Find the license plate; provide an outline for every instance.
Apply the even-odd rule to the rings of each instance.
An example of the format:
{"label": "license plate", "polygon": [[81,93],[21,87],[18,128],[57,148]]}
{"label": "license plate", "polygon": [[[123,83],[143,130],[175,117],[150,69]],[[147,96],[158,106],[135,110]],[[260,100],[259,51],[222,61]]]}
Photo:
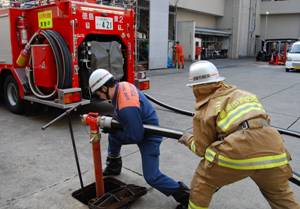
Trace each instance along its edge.
{"label": "license plate", "polygon": [[108,17],[96,17],[95,19],[96,27],[95,25],[96,29],[107,30],[113,30],[113,19]]}

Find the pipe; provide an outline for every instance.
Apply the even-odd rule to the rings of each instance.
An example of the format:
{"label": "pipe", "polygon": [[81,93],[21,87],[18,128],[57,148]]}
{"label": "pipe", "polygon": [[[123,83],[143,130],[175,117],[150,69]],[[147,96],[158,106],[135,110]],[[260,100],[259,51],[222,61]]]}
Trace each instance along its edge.
{"label": "pipe", "polygon": [[63,113],[45,125],[41,127],[43,128],[40,129],[44,130],[50,126],[57,121],[61,119],[72,112],[74,109],[76,112],[77,108],[78,108],[82,105],[80,103],[67,110]]}
{"label": "pipe", "polygon": [[[148,125],[145,124],[143,125],[146,136],[147,135],[157,135],[166,137],[171,138],[178,139],[185,133],[181,131],[173,129],[166,128],[152,125]],[[122,127],[120,123],[116,120],[111,117],[107,116],[101,116],[98,121],[98,124],[101,129],[122,129]]]}
{"label": "pipe", "polygon": [[77,150],[75,141],[73,129],[72,124],[71,113],[74,109],[74,112],[79,106],[80,108],[81,104],[78,104],[73,107],[67,110],[62,114],[48,123],[46,125],[42,126],[42,130],[44,130],[50,126],[57,121],[61,119],[66,116],[67,116],[69,128],[69,130],[71,138],[72,145],[73,147],[74,155],[76,163],[78,175],[80,183],[81,189],[83,189],[84,188],[81,171],[79,162]]}
{"label": "pipe", "polygon": [[78,174],[81,188],[82,190],[84,187],[82,177],[82,175],[79,162],[77,150],[75,141],[73,129],[72,124],[71,114],[69,113],[67,114],[68,118],[69,132],[70,132],[72,145],[74,153],[75,160]]}

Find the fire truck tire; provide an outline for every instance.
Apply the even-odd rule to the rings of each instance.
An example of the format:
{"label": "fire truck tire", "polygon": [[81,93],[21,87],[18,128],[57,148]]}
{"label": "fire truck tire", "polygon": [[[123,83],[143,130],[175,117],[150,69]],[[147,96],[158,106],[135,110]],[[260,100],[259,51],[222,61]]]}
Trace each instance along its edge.
{"label": "fire truck tire", "polygon": [[19,89],[17,83],[13,77],[14,76],[9,75],[5,78],[4,85],[4,92],[3,92],[5,104],[8,109],[12,112],[15,113],[20,114],[24,112],[24,101],[20,98],[19,93]]}

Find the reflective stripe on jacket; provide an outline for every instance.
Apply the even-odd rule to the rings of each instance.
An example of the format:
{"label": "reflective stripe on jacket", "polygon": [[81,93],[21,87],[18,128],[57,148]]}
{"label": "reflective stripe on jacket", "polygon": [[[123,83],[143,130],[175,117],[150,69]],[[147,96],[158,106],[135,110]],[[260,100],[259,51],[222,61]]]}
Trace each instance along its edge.
{"label": "reflective stripe on jacket", "polygon": [[288,164],[288,157],[286,153],[284,153],[276,155],[260,157],[245,159],[240,160],[232,159],[229,158],[222,155],[219,155],[211,149],[209,147],[206,151],[205,155],[205,159],[211,162],[217,161],[215,162],[222,167],[226,167],[234,169],[243,170],[249,170],[266,169],[283,166],[284,165]]}
{"label": "reflective stripe on jacket", "polygon": [[[228,168],[245,170],[254,169],[263,169],[276,167],[287,164],[290,157],[283,144],[282,138],[277,130],[267,125],[269,122],[269,117],[264,110],[262,105],[256,96],[248,92],[237,89],[236,87],[221,82],[208,85],[199,85],[194,87],[193,90],[196,100],[195,113],[193,120],[193,136],[188,141],[187,146],[196,154],[207,159],[209,161]],[[251,122],[251,126],[245,129],[241,129],[240,126],[245,121]],[[219,136],[222,136],[222,140],[219,140]]]}
{"label": "reflective stripe on jacket", "polygon": [[263,107],[255,95],[248,95],[246,96],[242,96],[232,101],[228,101],[228,102],[223,110],[221,111],[217,120],[217,125],[219,129],[223,132],[227,132],[233,124],[237,121],[239,121],[236,123],[242,122],[247,116],[247,114],[253,114],[253,111],[260,112],[264,115],[265,111]]}

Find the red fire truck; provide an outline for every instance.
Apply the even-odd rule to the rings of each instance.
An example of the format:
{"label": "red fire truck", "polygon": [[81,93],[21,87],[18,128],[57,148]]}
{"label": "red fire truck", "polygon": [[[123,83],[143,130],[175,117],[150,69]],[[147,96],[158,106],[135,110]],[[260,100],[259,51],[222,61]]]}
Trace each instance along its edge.
{"label": "red fire truck", "polygon": [[58,0],[54,2],[41,3],[29,8],[9,8],[0,10],[0,89],[5,103],[9,110],[15,113],[22,113],[25,101],[47,105],[63,109],[67,109],[79,103],[88,104],[92,99],[88,85],[88,79],[93,70],[100,68],[108,69],[118,80],[125,80],[132,83],[136,82],[141,89],[149,89],[149,80],[145,78],[143,73],[139,73],[138,81],[135,70],[135,17],[134,10],[128,5],[121,6],[97,4],[95,0],[80,1],[64,0]]}

